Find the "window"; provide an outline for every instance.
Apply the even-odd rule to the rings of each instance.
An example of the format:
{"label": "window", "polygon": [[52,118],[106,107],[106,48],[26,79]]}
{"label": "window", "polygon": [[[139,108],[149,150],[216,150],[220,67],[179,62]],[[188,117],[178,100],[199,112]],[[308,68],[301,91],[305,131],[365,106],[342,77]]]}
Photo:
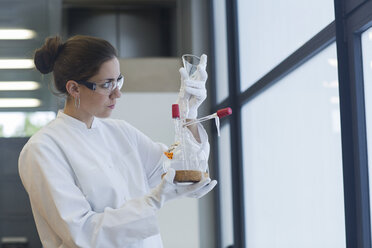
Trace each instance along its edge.
{"label": "window", "polygon": [[370,248],[372,243],[372,179],[372,114],[372,27],[372,2],[363,0],[316,1],[257,1],[232,0],[226,2],[227,57],[229,64],[229,94],[223,102],[217,102],[212,108],[217,109],[231,105],[234,113],[230,118],[231,149],[235,155],[231,157],[231,172],[234,179],[233,190],[234,246],[247,248],[282,247],[325,247]]}
{"label": "window", "polygon": [[243,146],[245,194],[246,235],[247,247],[274,247],[279,248],[316,247],[321,248],[336,247],[340,248],[345,247],[345,227],[343,201],[342,162],[338,96],[337,69],[331,61],[336,60],[336,47],[334,43],[329,47],[248,103],[243,106],[242,113]]}
{"label": "window", "polygon": [[231,166],[231,160],[230,137],[230,124],[226,124],[221,127],[221,135],[218,139],[218,154],[219,168],[218,166],[219,174],[219,196],[221,204],[220,206],[221,226],[221,239],[222,247],[227,247],[234,243],[233,236],[233,220],[232,197],[232,189]]}
{"label": "window", "polygon": [[240,55],[241,91],[245,90],[276,66],[283,60],[329,24],[334,20],[334,10],[333,1],[315,0],[298,1],[292,0],[277,1],[275,0],[266,1],[258,0],[249,1],[243,0],[238,0],[239,45]]}
{"label": "window", "polygon": [[222,101],[227,98],[228,94],[228,71],[227,73],[228,68],[227,61],[228,63],[227,54],[227,50],[226,27],[226,13],[225,0],[215,0],[214,3],[214,30],[215,52],[214,61],[215,65],[216,83],[216,94],[217,94],[216,98],[218,103]]}
{"label": "window", "polygon": [[372,126],[372,85],[372,28],[370,28],[364,32],[363,31],[362,37],[363,69],[364,86],[365,100],[365,104],[366,126],[367,137],[368,159],[369,179],[370,195],[370,206],[372,206],[372,196],[371,194],[372,182]]}
{"label": "window", "polygon": [[48,123],[55,118],[56,114],[51,111],[40,111],[36,112],[0,112],[0,137],[28,137],[32,135],[37,132],[40,128],[44,126]]}

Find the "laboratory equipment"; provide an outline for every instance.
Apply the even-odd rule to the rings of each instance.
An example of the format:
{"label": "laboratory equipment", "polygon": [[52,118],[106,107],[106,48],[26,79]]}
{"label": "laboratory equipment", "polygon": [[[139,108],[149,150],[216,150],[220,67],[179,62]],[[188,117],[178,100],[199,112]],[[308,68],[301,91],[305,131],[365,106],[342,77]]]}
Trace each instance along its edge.
{"label": "laboratory equipment", "polygon": [[185,54],[182,56],[182,60],[184,67],[188,73],[190,78],[193,79],[196,77],[197,66],[199,65],[200,61],[200,57],[193,55],[189,54]]}
{"label": "laboratory equipment", "polygon": [[217,128],[218,136],[220,136],[220,128],[219,119],[232,114],[232,109],[229,107],[226,108],[218,110],[216,113],[197,119],[188,121],[182,126],[185,127],[190,126],[190,125],[198,123],[203,122],[210,119],[215,119],[216,126]]}
{"label": "laboratory equipment", "polygon": [[216,119],[216,125],[219,131],[219,119],[229,115],[232,113],[231,108],[226,108],[219,110],[215,113],[198,119],[187,121],[181,118],[180,118],[179,104],[172,104],[172,117],[174,121],[175,131],[175,143],[169,147],[165,154],[167,158],[163,164],[165,173],[169,168],[173,168],[176,172],[174,181],[180,183],[199,182],[202,178],[209,177],[208,159],[201,145],[194,138],[192,134],[188,129],[188,126],[202,122],[214,118]]}

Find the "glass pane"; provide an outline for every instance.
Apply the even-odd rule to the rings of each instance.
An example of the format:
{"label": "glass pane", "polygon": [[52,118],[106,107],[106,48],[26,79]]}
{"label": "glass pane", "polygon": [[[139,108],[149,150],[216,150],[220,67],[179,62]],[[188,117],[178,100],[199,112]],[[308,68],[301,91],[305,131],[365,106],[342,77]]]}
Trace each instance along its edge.
{"label": "glass pane", "polygon": [[372,113],[372,70],[372,27],[362,34],[362,47],[363,65],[364,81],[365,103],[365,107],[367,139],[368,155],[369,175],[370,181],[369,179],[370,197],[370,205],[372,209],[372,179],[371,181],[372,175],[372,167],[371,169],[372,161]]}
{"label": "glass pane", "polygon": [[0,137],[27,137],[31,136],[48,123],[56,117],[55,112],[49,111],[40,111],[38,112],[0,112]]}
{"label": "glass pane", "polygon": [[281,0],[283,1],[271,0],[266,1],[258,0],[238,0],[239,45],[240,53],[241,89],[243,91],[249,87],[256,81],[272,69],[288,56],[334,20],[334,11],[333,0],[307,0],[303,1],[291,0]]}
{"label": "glass pane", "polygon": [[233,216],[232,193],[231,170],[231,160],[230,137],[230,124],[224,124],[221,129],[221,135],[218,139],[218,154],[219,164],[218,166],[220,175],[218,185],[219,183],[220,197],[220,205],[221,231],[222,247],[226,247],[233,244]]}
{"label": "glass pane", "polygon": [[246,229],[247,248],[264,248],[268,247],[279,248],[325,248],[334,247],[341,248],[346,247],[345,240],[345,232],[343,180],[337,69],[336,65],[336,45],[332,44],[306,63],[243,106],[242,110],[243,150]]}
{"label": "glass pane", "polygon": [[228,84],[227,51],[227,47],[226,24],[226,17],[225,0],[214,0],[214,26],[215,58],[214,58],[216,78],[215,83],[216,81],[216,90],[217,94],[216,99],[218,104],[224,100],[224,99],[228,97]]}

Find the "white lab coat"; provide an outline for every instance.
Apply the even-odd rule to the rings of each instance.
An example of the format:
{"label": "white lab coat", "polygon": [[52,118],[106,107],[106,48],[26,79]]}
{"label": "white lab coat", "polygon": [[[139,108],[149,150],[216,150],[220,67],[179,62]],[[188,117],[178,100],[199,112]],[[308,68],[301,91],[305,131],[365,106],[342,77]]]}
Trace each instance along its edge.
{"label": "white lab coat", "polygon": [[[161,144],[155,143],[142,133],[124,121],[108,119],[94,119],[91,129],[87,129],[85,124],[59,111],[56,119],[32,137],[22,150],[19,160],[19,171],[22,182],[30,198],[33,213],[40,238],[45,248],[53,247],[97,247],[112,248],[117,247],[140,248],[159,248],[163,247],[157,224],[156,210],[145,201],[145,195],[160,182],[163,171],[162,163],[163,151],[167,148]],[[203,148],[208,155],[210,153],[205,131],[199,126]]]}

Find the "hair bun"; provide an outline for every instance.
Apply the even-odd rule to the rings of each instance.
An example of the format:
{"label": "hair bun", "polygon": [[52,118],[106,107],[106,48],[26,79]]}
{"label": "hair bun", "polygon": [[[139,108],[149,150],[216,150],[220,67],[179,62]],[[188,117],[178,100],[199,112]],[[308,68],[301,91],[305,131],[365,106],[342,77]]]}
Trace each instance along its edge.
{"label": "hair bun", "polygon": [[46,74],[52,72],[54,67],[55,62],[60,51],[63,45],[61,38],[62,37],[56,36],[55,37],[51,37],[47,38],[43,46],[35,51],[34,60],[35,65],[36,67],[41,73]]}

